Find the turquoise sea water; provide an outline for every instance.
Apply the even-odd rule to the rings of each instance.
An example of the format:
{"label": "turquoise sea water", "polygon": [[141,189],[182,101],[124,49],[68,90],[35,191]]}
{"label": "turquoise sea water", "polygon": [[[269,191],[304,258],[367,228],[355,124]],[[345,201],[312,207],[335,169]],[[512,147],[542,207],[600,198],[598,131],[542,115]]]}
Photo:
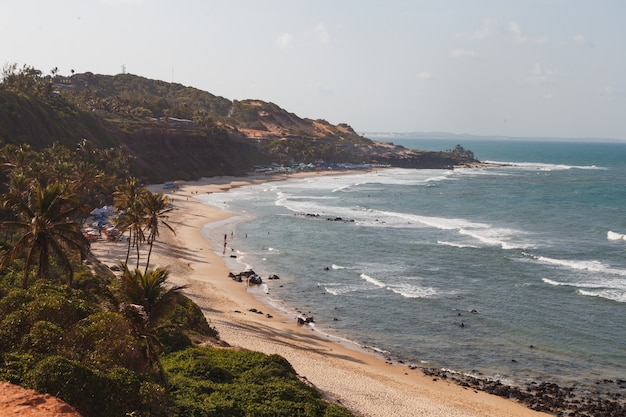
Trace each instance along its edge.
{"label": "turquoise sea water", "polygon": [[[203,232],[219,248],[224,234],[233,232],[227,255],[236,254],[238,265],[231,265],[236,273],[250,266],[264,277],[274,272],[282,279],[266,282],[263,288],[273,302],[291,313],[297,309],[315,316],[316,328],[386,352],[408,363],[423,364],[492,377],[515,383],[536,380],[593,385],[598,380],[626,376],[626,149],[626,143],[535,142],[470,140],[460,143],[480,160],[502,162],[508,166],[481,169],[439,170],[390,169],[361,174],[294,179],[240,188],[226,193],[199,196],[205,203],[215,205],[237,214],[226,223],[209,225]],[[412,148],[438,150],[453,148],[456,141],[393,139],[394,143]]]}

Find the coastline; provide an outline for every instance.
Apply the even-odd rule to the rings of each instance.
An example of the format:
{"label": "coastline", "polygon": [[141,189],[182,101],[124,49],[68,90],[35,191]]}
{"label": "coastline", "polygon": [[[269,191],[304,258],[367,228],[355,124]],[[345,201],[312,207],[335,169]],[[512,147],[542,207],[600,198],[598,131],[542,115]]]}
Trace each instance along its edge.
{"label": "coastline", "polygon": [[[345,172],[321,172],[274,176],[220,177],[185,183],[175,190],[165,189],[160,185],[148,187],[154,192],[163,192],[173,200],[174,209],[168,221],[176,232],[175,236],[168,230],[162,230],[153,250],[151,264],[166,267],[170,270],[170,281],[176,285],[189,284],[185,294],[201,307],[211,325],[218,330],[221,340],[234,347],[279,354],[287,359],[302,378],[310,382],[325,394],[329,400],[336,401],[362,416],[409,416],[418,415],[441,416],[544,416],[549,415],[531,410],[516,402],[450,382],[445,377],[429,375],[419,370],[400,364],[392,364],[373,352],[368,352],[317,332],[306,326],[297,325],[296,316],[289,317],[261,301],[242,284],[229,278],[226,261],[200,232],[205,224],[226,220],[231,214],[202,203],[193,197],[205,193],[224,192],[236,187],[307,176],[337,175]],[[110,266],[124,258],[126,246],[121,242],[98,241],[91,245],[93,253],[104,263]]]}

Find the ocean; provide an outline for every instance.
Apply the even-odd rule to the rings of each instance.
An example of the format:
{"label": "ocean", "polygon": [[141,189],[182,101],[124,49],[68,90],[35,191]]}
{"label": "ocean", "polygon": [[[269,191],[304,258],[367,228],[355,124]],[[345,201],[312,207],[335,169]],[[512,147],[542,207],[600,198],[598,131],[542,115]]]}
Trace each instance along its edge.
{"label": "ocean", "polygon": [[[263,277],[276,273],[280,280],[266,280],[256,293],[295,318],[296,311],[314,317],[316,331],[336,335],[405,362],[427,367],[444,368],[514,384],[542,381],[593,387],[600,381],[626,377],[626,144],[567,141],[465,140],[459,143],[482,161],[502,163],[500,167],[448,170],[385,169],[355,174],[290,179],[234,189],[228,192],[197,196],[202,201],[233,213],[232,219],[204,226],[203,235],[221,251],[224,233],[229,234],[227,261],[235,273],[251,267]],[[443,150],[455,147],[457,140],[392,139],[388,140],[415,149]]]}

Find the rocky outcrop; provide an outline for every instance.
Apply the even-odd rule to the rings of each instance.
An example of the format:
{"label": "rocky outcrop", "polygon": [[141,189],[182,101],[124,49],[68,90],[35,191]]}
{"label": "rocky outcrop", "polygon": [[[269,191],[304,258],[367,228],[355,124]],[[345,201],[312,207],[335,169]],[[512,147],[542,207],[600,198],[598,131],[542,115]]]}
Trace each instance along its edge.
{"label": "rocky outcrop", "polygon": [[28,390],[16,385],[11,384],[7,382],[0,382],[0,415],[4,417],[18,416],[21,417],[82,417],[72,406],[49,394],[41,394],[33,390]]}
{"label": "rocky outcrop", "polygon": [[427,375],[432,376],[434,380],[442,379],[454,382],[464,387],[483,391],[509,399],[516,400],[533,410],[544,412],[560,416],[595,417],[620,417],[626,415],[626,402],[623,393],[626,386],[626,380],[621,379],[615,380],[607,379],[595,382],[598,389],[594,392],[575,386],[560,386],[555,383],[545,382],[531,382],[523,386],[516,386],[505,384],[498,380],[477,377],[441,369],[425,368],[421,370]]}

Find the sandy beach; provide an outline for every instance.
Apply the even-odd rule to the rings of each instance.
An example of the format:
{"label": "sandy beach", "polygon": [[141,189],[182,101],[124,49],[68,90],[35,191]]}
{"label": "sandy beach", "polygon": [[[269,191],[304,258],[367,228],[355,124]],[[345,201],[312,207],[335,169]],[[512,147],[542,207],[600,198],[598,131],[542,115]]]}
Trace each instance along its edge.
{"label": "sandy beach", "polygon": [[[217,329],[222,340],[232,346],[283,356],[292,364],[297,373],[324,393],[329,400],[338,402],[361,416],[432,416],[461,417],[548,416],[546,414],[533,411],[513,401],[458,385],[441,379],[426,375],[403,364],[392,363],[372,352],[368,352],[317,332],[307,325],[297,325],[296,312],[291,316],[273,309],[249,291],[245,285],[228,278],[228,270],[224,257],[230,256],[230,250],[223,256],[219,248],[213,248],[201,234],[202,225],[228,218],[230,214],[199,202],[194,196],[206,193],[225,192],[234,187],[283,179],[279,177],[254,176],[242,178],[222,177],[181,184],[177,190],[165,189],[159,185],[149,187],[152,192],[163,192],[173,200],[174,209],[167,222],[175,229],[175,235],[163,227],[153,250],[151,264],[169,268],[171,283],[189,285],[184,293],[201,307],[211,326]],[[92,244],[92,251],[105,265],[115,265],[125,258],[126,243],[100,240]],[[216,230],[215,233],[225,234],[229,231]],[[309,173],[289,176],[310,175],[324,175]]]}

